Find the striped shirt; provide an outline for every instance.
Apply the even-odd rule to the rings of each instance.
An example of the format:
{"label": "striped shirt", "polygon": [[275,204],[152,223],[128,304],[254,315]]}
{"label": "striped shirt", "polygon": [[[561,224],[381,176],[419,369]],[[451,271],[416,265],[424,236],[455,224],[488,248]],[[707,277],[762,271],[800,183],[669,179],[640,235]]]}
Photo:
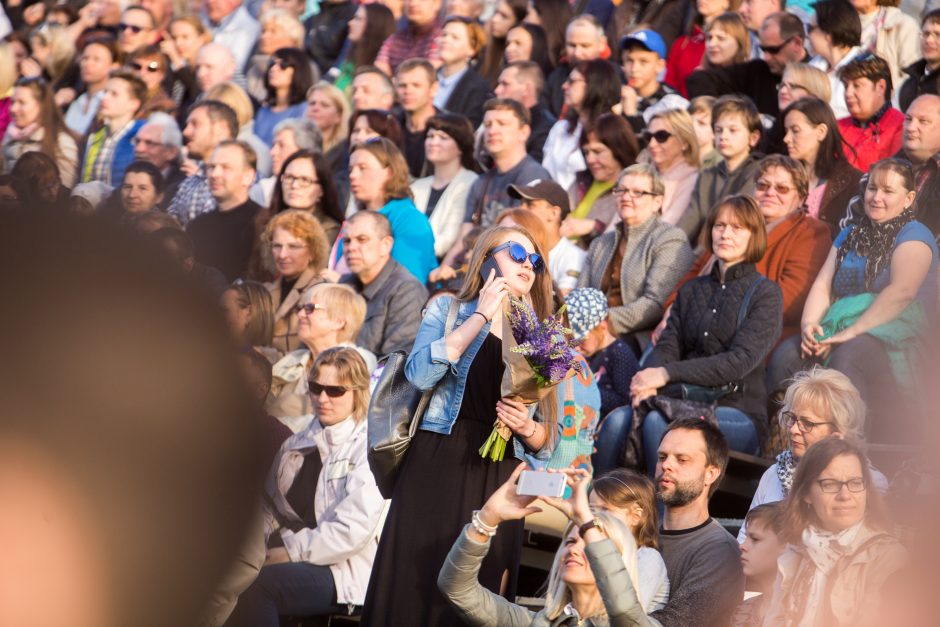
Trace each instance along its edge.
{"label": "striped shirt", "polygon": [[442,29],[442,24],[439,19],[424,27],[417,27],[410,23],[398,30],[386,39],[378,53],[376,63],[383,62],[388,63],[393,73],[402,62],[410,58],[425,58],[433,62],[441,60],[437,39]]}

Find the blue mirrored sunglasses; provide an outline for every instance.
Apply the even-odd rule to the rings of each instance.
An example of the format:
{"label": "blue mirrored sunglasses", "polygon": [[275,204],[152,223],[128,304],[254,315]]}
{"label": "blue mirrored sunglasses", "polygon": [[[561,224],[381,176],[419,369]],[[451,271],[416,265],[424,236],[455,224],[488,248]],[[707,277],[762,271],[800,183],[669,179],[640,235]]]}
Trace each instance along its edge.
{"label": "blue mirrored sunglasses", "polygon": [[490,251],[489,256],[493,256],[499,251],[508,249],[509,255],[512,260],[519,264],[523,264],[527,258],[530,262],[535,273],[540,275],[544,270],[544,263],[542,257],[536,253],[527,253],[524,247],[517,242],[509,241],[496,247]]}

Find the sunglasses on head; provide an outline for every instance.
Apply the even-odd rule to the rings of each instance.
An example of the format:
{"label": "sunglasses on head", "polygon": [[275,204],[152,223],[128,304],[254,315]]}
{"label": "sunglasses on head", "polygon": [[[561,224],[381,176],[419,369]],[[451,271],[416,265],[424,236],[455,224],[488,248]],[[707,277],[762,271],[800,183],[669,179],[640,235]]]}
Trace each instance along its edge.
{"label": "sunglasses on head", "polygon": [[146,29],[141,26],[131,24],[123,23],[123,22],[118,24],[118,30],[122,32],[128,30],[129,30],[134,34],[138,34]]}
{"label": "sunglasses on head", "polygon": [[647,131],[642,134],[647,143],[654,139],[657,143],[662,144],[666,143],[672,136],[671,132],[664,130],[657,130],[659,131],[651,132]]}
{"label": "sunglasses on head", "polygon": [[151,61],[151,62],[144,64],[137,62],[132,62],[127,65],[134,71],[140,72],[145,70],[151,73],[159,72],[161,68],[159,63],[155,61]]}
{"label": "sunglasses on head", "polygon": [[308,388],[311,396],[316,397],[320,396],[324,391],[331,398],[340,398],[350,390],[342,386],[326,385],[322,385],[314,381],[308,381]]}
{"label": "sunglasses on head", "polygon": [[528,253],[522,245],[512,241],[510,241],[493,248],[487,256],[493,256],[497,253],[503,250],[507,250],[511,259],[518,264],[522,264],[528,259],[535,273],[540,274],[544,269],[544,263],[542,257],[536,253]]}
{"label": "sunglasses on head", "polygon": [[774,55],[778,54],[788,43],[794,39],[794,37],[789,37],[780,44],[775,46],[759,44],[758,46],[762,52],[767,54]]}

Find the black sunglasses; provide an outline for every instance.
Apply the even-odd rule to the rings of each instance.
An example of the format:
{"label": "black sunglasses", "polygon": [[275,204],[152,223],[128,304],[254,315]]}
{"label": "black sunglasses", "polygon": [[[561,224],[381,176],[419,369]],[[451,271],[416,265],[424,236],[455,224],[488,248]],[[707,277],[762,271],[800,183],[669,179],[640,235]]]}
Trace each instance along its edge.
{"label": "black sunglasses", "polygon": [[122,32],[126,30],[130,30],[134,34],[138,34],[146,29],[141,26],[124,23],[123,22],[118,24],[118,30]]}
{"label": "black sunglasses", "polygon": [[321,393],[326,392],[327,396],[331,398],[340,398],[350,390],[342,386],[326,385],[322,385],[314,381],[309,381],[308,384],[309,391],[311,396],[316,397],[320,396]]}
{"label": "black sunglasses", "polygon": [[522,265],[528,258],[532,266],[535,273],[540,275],[544,270],[544,263],[542,257],[536,253],[527,253],[525,249],[521,244],[510,241],[493,248],[487,256],[492,256],[503,250],[508,250],[510,258],[515,262]]}
{"label": "black sunglasses", "polygon": [[774,55],[779,53],[788,43],[794,39],[794,37],[789,37],[780,44],[775,46],[767,46],[760,44],[758,46],[763,53]]}
{"label": "black sunglasses", "polygon": [[655,140],[657,143],[662,144],[666,143],[673,135],[669,131],[663,130],[659,130],[654,132],[644,131],[643,136],[644,140],[648,143],[652,140]]}
{"label": "black sunglasses", "polygon": [[161,70],[160,64],[156,61],[152,61],[146,64],[142,64],[137,62],[132,62],[127,65],[135,71],[139,72],[145,70],[151,73],[155,73]]}
{"label": "black sunglasses", "polygon": [[270,69],[275,66],[282,70],[291,67],[290,63],[287,59],[276,57],[270,60],[268,68]]}

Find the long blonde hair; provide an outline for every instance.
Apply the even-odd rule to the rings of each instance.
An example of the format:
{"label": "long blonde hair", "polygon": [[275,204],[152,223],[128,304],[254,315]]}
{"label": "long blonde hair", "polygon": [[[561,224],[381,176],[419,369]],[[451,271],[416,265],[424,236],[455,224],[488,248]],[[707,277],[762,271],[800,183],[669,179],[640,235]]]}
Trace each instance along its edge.
{"label": "long blonde hair", "polygon": [[326,153],[344,140],[348,136],[349,124],[349,120],[352,113],[350,105],[342,91],[334,85],[326,81],[321,80],[312,86],[307,93],[307,99],[315,92],[321,92],[336,106],[340,113],[340,122],[328,136],[320,129],[321,135],[323,139],[323,152]]}
{"label": "long blonde hair", "polygon": [[698,141],[695,133],[693,120],[688,112],[682,109],[667,109],[667,110],[659,112],[652,116],[650,123],[657,118],[662,119],[672,127],[672,131],[678,140],[686,145],[686,149],[683,150],[683,158],[690,165],[698,167],[700,159]]}

